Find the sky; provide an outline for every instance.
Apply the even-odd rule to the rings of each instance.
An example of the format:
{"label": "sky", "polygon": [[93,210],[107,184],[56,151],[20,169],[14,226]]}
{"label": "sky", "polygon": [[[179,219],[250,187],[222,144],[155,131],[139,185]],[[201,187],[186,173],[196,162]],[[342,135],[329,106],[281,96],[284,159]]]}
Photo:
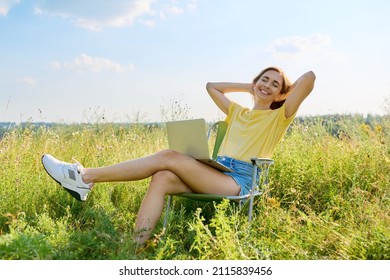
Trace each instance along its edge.
{"label": "sky", "polygon": [[[171,113],[177,111],[176,116],[183,118],[204,118],[215,121],[224,117],[208,95],[205,86],[207,82],[250,82],[263,69],[271,65],[281,67],[293,82],[306,71],[314,71],[317,77],[314,90],[301,106],[298,115],[355,114],[384,114],[383,104],[390,95],[390,18],[390,1],[384,0],[328,0],[324,1],[302,0],[291,1],[287,0],[119,0],[0,0],[0,121],[22,122],[26,121],[71,123],[103,121],[109,122],[158,121],[169,120]],[[232,93],[229,97],[247,107],[253,104],[247,93]]]}

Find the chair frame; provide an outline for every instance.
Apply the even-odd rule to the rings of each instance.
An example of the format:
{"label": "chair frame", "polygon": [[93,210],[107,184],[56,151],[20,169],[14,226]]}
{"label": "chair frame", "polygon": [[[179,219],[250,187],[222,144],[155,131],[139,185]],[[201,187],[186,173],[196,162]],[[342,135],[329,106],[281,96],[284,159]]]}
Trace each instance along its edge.
{"label": "chair frame", "polygon": [[[269,167],[274,164],[274,160],[267,158],[254,158],[256,157],[250,159],[252,166],[252,178],[251,189],[249,193],[245,195],[230,196],[198,193],[184,193],[169,195],[167,200],[163,225],[166,230],[172,203],[173,196],[182,197],[205,202],[218,201],[225,199],[239,203],[239,209],[241,209],[244,204],[249,201],[248,220],[250,223],[252,217],[254,198],[257,196],[264,194],[266,186],[268,185],[268,179]],[[213,158],[216,158],[223,138],[226,132],[227,126],[226,122],[222,121],[219,121],[210,126],[207,136],[209,140],[213,129],[217,128],[217,136],[214,145]],[[257,174],[259,174],[259,181],[256,180]]]}

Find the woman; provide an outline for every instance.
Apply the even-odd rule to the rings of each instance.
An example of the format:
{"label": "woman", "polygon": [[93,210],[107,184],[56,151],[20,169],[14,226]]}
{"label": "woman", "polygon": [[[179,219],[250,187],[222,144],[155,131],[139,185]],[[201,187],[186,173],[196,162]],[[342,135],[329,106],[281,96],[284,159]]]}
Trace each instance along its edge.
{"label": "woman", "polygon": [[[236,172],[221,172],[186,155],[168,149],[149,156],[109,166],[97,168],[85,168],[78,163],[72,164],[60,161],[48,154],[42,156],[42,162],[47,173],[77,199],[84,201],[95,183],[104,182],[127,181],[140,180],[152,176],[149,187],[141,204],[136,221],[134,238],[136,242],[141,244],[148,240],[163,210],[165,195],[187,192],[206,193],[225,195],[235,195],[248,193],[251,179],[250,157],[270,157],[276,145],[280,141],[295,115],[300,105],[313,89],[315,78],[314,72],[308,72],[303,75],[292,85],[282,71],[274,66],[265,69],[250,83],[207,83],[207,90],[214,102],[227,116],[226,120],[229,124],[227,132],[220,149],[218,160],[225,164],[233,163],[237,168]],[[230,92],[247,92],[253,96],[254,104],[252,109],[245,108],[232,101],[225,94]]]}

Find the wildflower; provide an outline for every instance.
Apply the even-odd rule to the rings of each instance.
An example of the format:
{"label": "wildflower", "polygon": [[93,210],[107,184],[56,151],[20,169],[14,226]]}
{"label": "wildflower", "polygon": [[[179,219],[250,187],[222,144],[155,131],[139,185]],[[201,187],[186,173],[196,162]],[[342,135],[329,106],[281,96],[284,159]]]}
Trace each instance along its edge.
{"label": "wildflower", "polygon": [[276,208],[280,206],[280,202],[276,199],[271,197],[269,198],[267,198],[267,205],[268,203],[271,207],[275,207]]}

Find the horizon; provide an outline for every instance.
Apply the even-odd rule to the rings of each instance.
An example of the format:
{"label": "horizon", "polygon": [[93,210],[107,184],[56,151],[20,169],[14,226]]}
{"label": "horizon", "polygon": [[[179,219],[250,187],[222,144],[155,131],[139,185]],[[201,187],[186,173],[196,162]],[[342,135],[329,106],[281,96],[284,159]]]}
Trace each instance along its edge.
{"label": "horizon", "polygon": [[[118,125],[128,125],[139,124],[144,125],[163,124],[172,120],[146,121],[139,121],[133,120],[116,122],[112,121],[108,121],[105,119],[99,119],[97,120],[88,122],[84,121],[80,122],[69,122],[53,121],[55,122],[39,121],[29,120],[21,122],[9,121],[0,121],[0,128],[9,127],[28,125],[30,124],[35,125],[62,125],[66,126],[79,125],[105,125],[103,124],[111,125],[109,124]],[[343,114],[335,113],[333,114],[304,115],[295,116],[295,121],[303,120],[318,119],[323,119],[339,117],[341,119],[345,118],[356,119],[361,119],[366,121],[372,119],[387,119],[389,116],[389,114],[373,114],[369,113],[365,114],[355,113],[347,113]],[[177,121],[195,119],[191,117],[186,118],[177,119]],[[219,120],[206,120],[207,123],[213,123]]]}

